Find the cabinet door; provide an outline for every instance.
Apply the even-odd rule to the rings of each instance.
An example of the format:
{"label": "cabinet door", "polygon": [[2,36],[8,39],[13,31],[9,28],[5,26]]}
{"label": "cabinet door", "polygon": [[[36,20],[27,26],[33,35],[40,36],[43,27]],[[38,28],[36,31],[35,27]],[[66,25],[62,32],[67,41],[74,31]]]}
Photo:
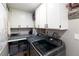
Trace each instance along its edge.
{"label": "cabinet door", "polygon": [[47,20],[48,28],[56,29],[60,29],[63,30],[68,29],[68,9],[66,8],[66,4],[64,3],[53,3],[49,4],[48,2],[47,7]]}
{"label": "cabinet door", "polygon": [[21,24],[18,24],[18,19],[21,17],[18,17],[16,12],[14,10],[14,13],[12,9],[10,10],[9,11],[9,18],[10,28],[19,28],[17,27]]}
{"label": "cabinet door", "polygon": [[60,20],[59,17],[60,19],[59,10],[59,5],[56,3],[51,3],[49,4],[48,2],[47,7],[47,20],[48,28],[53,29],[59,29],[60,27]]}
{"label": "cabinet door", "polygon": [[36,27],[41,28],[45,28],[46,22],[46,4],[41,4],[37,10],[36,11]]}
{"label": "cabinet door", "polygon": [[60,4],[59,5],[59,9],[60,13],[59,14],[60,18],[61,30],[69,29],[68,28],[68,9],[66,8],[66,4],[62,3]]}
{"label": "cabinet door", "polygon": [[40,9],[39,11],[40,7],[38,7],[35,12],[35,27],[38,28],[39,28],[40,20]]}
{"label": "cabinet door", "polygon": [[40,7],[40,28],[46,28],[46,4],[42,4]]}

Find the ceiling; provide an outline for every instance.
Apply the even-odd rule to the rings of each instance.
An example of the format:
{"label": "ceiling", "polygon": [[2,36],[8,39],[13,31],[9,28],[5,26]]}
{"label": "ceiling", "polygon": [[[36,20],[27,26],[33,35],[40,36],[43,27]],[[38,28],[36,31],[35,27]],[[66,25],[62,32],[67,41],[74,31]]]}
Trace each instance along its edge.
{"label": "ceiling", "polygon": [[7,4],[9,8],[14,8],[22,10],[33,13],[40,4],[41,3],[9,3]]}

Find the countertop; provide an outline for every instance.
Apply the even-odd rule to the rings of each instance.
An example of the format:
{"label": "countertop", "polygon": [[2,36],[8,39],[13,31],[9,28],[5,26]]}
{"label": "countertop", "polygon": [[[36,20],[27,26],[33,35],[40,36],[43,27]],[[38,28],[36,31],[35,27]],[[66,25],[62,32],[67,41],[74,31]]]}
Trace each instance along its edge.
{"label": "countertop", "polygon": [[8,42],[18,41],[21,40],[25,40],[29,37],[33,35],[23,34],[22,35],[12,36],[9,37]]}
{"label": "countertop", "polygon": [[28,37],[28,41],[31,43],[35,42],[36,41],[42,40],[43,38],[37,36],[31,35],[33,36]]}

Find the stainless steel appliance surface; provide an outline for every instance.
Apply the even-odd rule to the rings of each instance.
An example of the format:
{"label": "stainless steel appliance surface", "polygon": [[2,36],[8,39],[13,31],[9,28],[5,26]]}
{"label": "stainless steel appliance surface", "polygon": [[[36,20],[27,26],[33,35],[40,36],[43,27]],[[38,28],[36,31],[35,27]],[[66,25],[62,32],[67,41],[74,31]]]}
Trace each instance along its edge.
{"label": "stainless steel appliance surface", "polygon": [[[56,39],[50,40],[47,38],[37,36],[33,36],[29,38],[28,39],[29,43],[30,41],[31,47],[33,49],[31,49],[33,53],[32,55],[31,53],[31,56],[65,56],[66,55],[65,52],[65,44],[60,40],[54,40]],[[60,43],[60,41],[61,41],[61,42]],[[58,43],[58,44],[57,45],[57,43]],[[33,52],[33,51],[34,51],[35,52]],[[34,55],[34,53],[35,53],[35,54]]]}
{"label": "stainless steel appliance surface", "polygon": [[51,44],[45,40],[39,40],[41,41],[37,41],[33,43],[33,44],[39,52],[43,55],[52,50],[53,49],[54,49],[58,46]]}

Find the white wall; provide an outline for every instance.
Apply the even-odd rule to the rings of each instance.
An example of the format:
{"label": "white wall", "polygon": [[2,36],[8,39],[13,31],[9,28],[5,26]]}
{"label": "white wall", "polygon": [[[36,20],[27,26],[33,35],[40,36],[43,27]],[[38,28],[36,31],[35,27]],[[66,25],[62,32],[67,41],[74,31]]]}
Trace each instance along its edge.
{"label": "white wall", "polygon": [[7,33],[8,35],[7,30],[7,11],[8,13],[7,9],[6,9],[3,7],[1,7],[2,4],[0,4],[0,38],[0,42],[3,42],[7,40]]}
{"label": "white wall", "polygon": [[[2,4],[0,2],[0,44],[2,47],[6,45],[3,44],[6,44],[7,45],[7,42],[6,42],[8,39],[8,34],[7,36],[8,32],[7,22],[8,18],[7,20],[8,11],[5,4],[6,3]],[[1,52],[3,53],[4,52],[7,52],[2,55],[8,55],[8,49],[6,47],[6,50],[2,49],[5,50]],[[7,47],[9,46],[6,46]],[[0,49],[0,51],[1,51],[1,50]],[[0,53],[0,55],[1,55],[1,54]]]}
{"label": "white wall", "polygon": [[16,26],[21,25],[21,27],[34,27],[34,25],[32,17],[32,13],[26,12],[21,10],[15,9],[10,8],[9,12],[10,14],[9,15],[10,19],[9,17],[10,25],[12,27],[18,27]]}
{"label": "white wall", "polygon": [[[66,55],[69,56],[79,56],[79,45],[78,47],[79,43],[79,40],[75,39],[75,34],[79,34],[79,19],[73,19],[68,21],[68,25],[69,27],[67,31],[63,31],[55,30],[48,30],[48,33],[51,34],[54,32],[58,32],[61,37],[59,38],[65,43],[66,47]],[[78,37],[78,39],[79,39],[79,38]]]}
{"label": "white wall", "polygon": [[29,33],[30,29],[31,28],[20,28],[19,31],[16,27],[16,29],[12,29],[11,32],[11,34],[17,33],[23,35],[25,35]]}
{"label": "white wall", "polygon": [[[65,43],[66,45],[66,49],[67,55],[72,56],[79,56],[79,40],[75,39],[75,35],[74,37],[75,34],[79,34],[79,19],[71,19],[73,20],[69,20],[69,27],[68,31],[65,32],[61,38]],[[79,39],[79,38],[78,37],[78,39]]]}

